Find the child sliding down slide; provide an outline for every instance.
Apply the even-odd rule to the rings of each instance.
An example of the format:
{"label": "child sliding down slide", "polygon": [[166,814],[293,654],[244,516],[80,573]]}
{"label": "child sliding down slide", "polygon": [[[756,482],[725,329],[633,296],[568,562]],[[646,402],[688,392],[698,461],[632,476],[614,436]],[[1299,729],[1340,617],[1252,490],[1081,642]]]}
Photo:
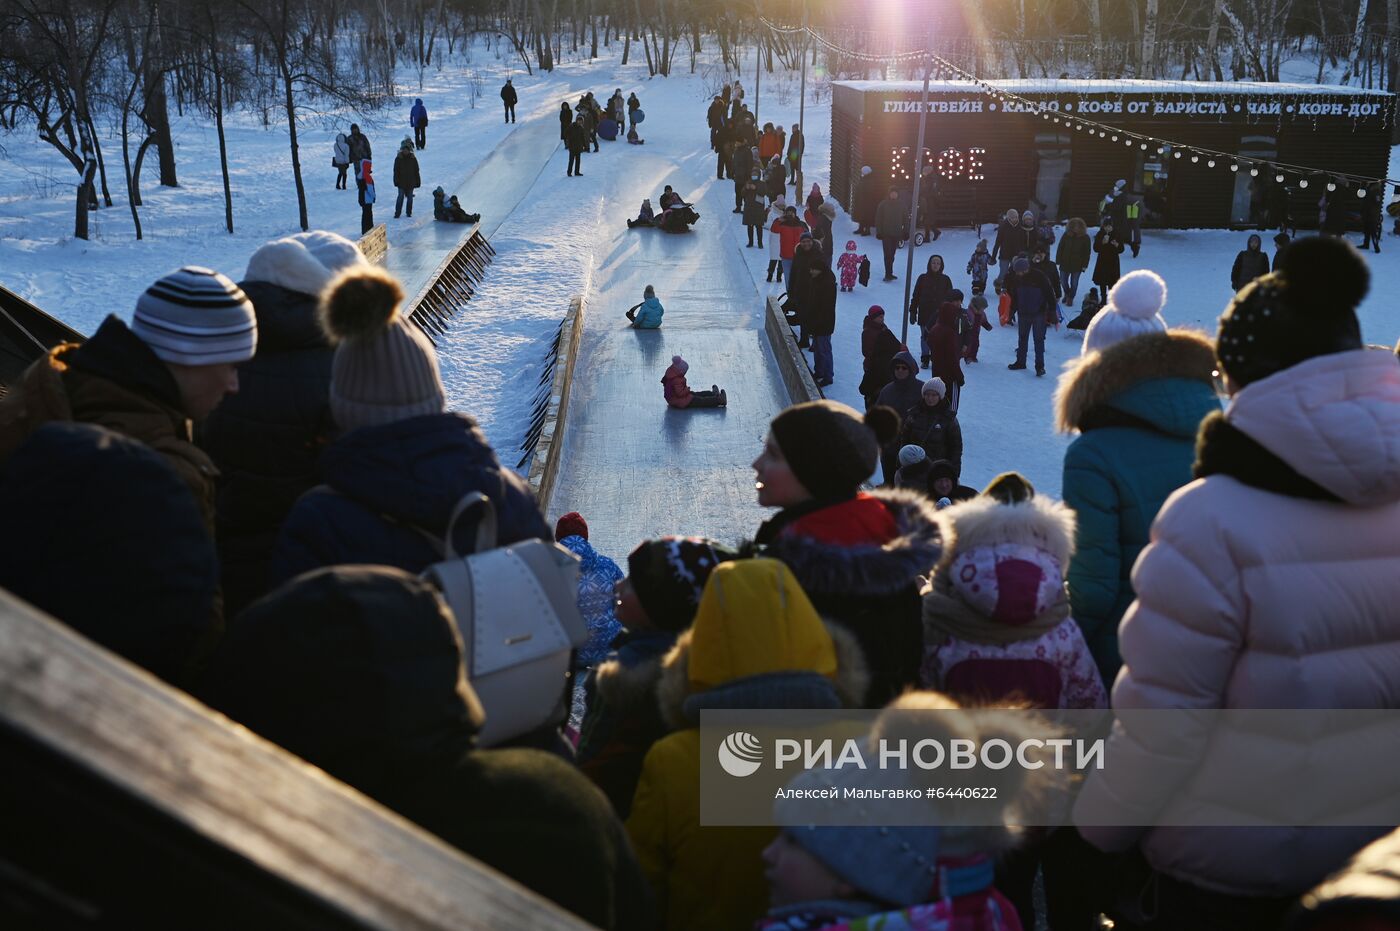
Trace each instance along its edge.
{"label": "child sliding down slide", "polygon": [[631,323],[632,328],[641,329],[654,329],[660,327],[664,313],[664,308],[656,297],[653,285],[647,285],[644,290],[644,301],[628,309],[625,314]]}
{"label": "child sliding down slide", "polygon": [[689,388],[685,377],[689,367],[687,362],[679,355],[675,355],[662,380],[664,396],[668,405],[678,409],[723,407],[727,407],[727,393],[715,384],[707,391],[693,391]]}

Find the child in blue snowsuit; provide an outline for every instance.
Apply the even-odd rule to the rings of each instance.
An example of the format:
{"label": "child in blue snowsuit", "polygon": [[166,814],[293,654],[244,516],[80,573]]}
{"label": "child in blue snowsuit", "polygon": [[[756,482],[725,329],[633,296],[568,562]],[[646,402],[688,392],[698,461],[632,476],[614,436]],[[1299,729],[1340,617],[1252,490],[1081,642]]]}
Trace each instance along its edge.
{"label": "child in blue snowsuit", "polygon": [[644,291],[644,301],[625,312],[633,328],[642,329],[652,329],[660,327],[664,312],[664,308],[656,297],[653,285],[647,285]]}

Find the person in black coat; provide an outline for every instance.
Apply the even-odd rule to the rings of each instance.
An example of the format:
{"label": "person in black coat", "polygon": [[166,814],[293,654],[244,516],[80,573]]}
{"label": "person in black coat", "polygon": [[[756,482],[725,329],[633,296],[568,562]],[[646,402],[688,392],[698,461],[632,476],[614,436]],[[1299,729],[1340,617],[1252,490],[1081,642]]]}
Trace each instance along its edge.
{"label": "person in black coat", "polygon": [[1093,250],[1098,256],[1095,262],[1092,280],[1098,287],[1106,302],[1108,292],[1121,276],[1121,255],[1125,248],[1111,220],[1105,219],[1094,239]]}
{"label": "person in black coat", "polygon": [[268,569],[279,528],[300,496],[321,482],[319,457],[334,433],[329,401],[333,349],[318,318],[319,294],[341,270],[368,265],[354,242],[331,232],[312,231],[269,242],[253,253],[240,286],[253,303],[259,331],[259,353],[238,368],[240,391],[224,399],[205,424],[200,442],[220,471],[216,501],[216,529],[227,617],[233,616],[269,590]]}
{"label": "person in black coat", "polygon": [[[722,98],[717,96],[712,102],[707,112],[707,123],[710,130],[710,139],[712,150],[718,152],[720,148],[720,141],[719,134],[725,126],[727,121],[726,116],[727,109]],[[716,176],[722,179],[722,173]]]}
{"label": "person in black coat", "polygon": [[827,268],[831,268],[834,256],[834,234],[833,223],[835,216],[835,209],[830,203],[823,203],[816,210],[816,225],[813,231],[814,237],[819,242],[824,262]]}
{"label": "person in black coat", "polygon": [[926,272],[919,276],[911,293],[908,315],[910,324],[918,327],[920,332],[921,366],[926,369],[930,363],[930,350],[927,337],[928,331],[937,323],[938,311],[952,289],[951,281],[944,271],[944,258],[936,253],[928,259]]}
{"label": "person in black coat", "polygon": [[991,254],[991,261],[998,263],[998,277],[1005,278],[1009,272],[1012,260],[1025,249],[1025,235],[1021,225],[1020,215],[1014,208],[1008,210],[999,223]]}
{"label": "person in black coat", "polygon": [[1262,250],[1261,237],[1257,234],[1251,234],[1248,239],[1246,249],[1239,252],[1233,264],[1231,274],[1231,288],[1237,292],[1252,280],[1270,273],[1270,259]]}
{"label": "person in black coat", "polygon": [[788,280],[789,306],[796,308],[799,333],[798,344],[800,348],[810,348],[810,340],[805,328],[805,312],[810,299],[811,279],[808,269],[820,262],[821,256],[819,246],[810,232],[803,232],[795,249]]}
{"label": "person in black coat", "polygon": [[0,535],[0,586],[102,645],[178,687],[188,686],[222,631],[211,624],[218,580],[218,565],[213,545],[190,489],[163,457],[145,444],[94,424],[53,420],[35,430],[11,456],[0,474],[0,512],[5,515],[7,531]]}
{"label": "person in black coat", "polygon": [[[496,508],[499,541],[504,544],[530,538],[553,539],[526,482],[501,464],[472,417],[447,411],[434,348],[418,328],[398,314],[404,295],[393,278],[375,266],[344,274],[323,297],[323,322],[336,345],[330,389],[330,411],[342,434],[327,447],[320,460],[324,485],[302,495],[283,524],[271,561],[271,583],[277,585],[314,568],[352,563],[393,566],[416,574],[441,559],[440,542],[455,506],[468,492],[483,492]],[[458,551],[470,551],[470,527],[458,526]]]}
{"label": "person in black coat", "polygon": [[893,361],[896,353],[900,352],[901,344],[886,323],[884,309],[878,305],[873,305],[869,309],[863,325],[861,340],[863,363],[863,377],[858,389],[864,398],[867,412],[875,405],[882,390],[893,378]]}
{"label": "person in black coat", "polygon": [[831,339],[835,327],[836,317],[837,285],[833,272],[820,261],[818,252],[818,259],[808,266],[810,281],[804,315],[805,332],[810,336],[813,355],[813,373],[818,387],[825,387],[833,383],[833,363]]}
{"label": "person in black coat", "polygon": [[372,160],[372,148],[368,139],[360,130],[358,124],[352,124],[348,138],[350,162],[359,190],[362,196],[365,188],[365,180],[361,177],[363,160],[368,159]]}
{"label": "person in black coat", "polygon": [[397,197],[394,218],[400,218],[406,200],[407,203],[407,217],[412,217],[414,191],[421,186],[421,177],[419,165],[415,155],[412,140],[405,138],[395,159],[393,169],[393,182],[397,192]]}
{"label": "person in black coat", "polygon": [[742,205],[744,188],[751,180],[754,167],[754,159],[750,146],[737,144],[730,157],[730,176],[734,179],[735,195],[735,213],[742,212]]}
{"label": "person in black coat", "polygon": [[757,247],[763,249],[763,234],[767,211],[764,202],[762,190],[764,181],[756,168],[751,179],[744,187],[743,218],[748,236],[747,247],[755,247],[754,239],[757,235]]}
{"label": "person in black coat", "polygon": [[559,114],[560,126],[561,142],[567,145],[570,127],[573,125],[574,119],[572,111],[566,100],[561,105],[561,109]]}
{"label": "person in black coat", "polygon": [[930,378],[922,384],[921,401],[907,412],[902,423],[897,446],[914,445],[922,448],[930,462],[945,460],[953,464],[960,475],[963,451],[963,440],[959,422],[949,403],[947,387],[941,378]]}
{"label": "person in black coat", "polygon": [[500,94],[504,108],[505,122],[510,123],[515,123],[515,107],[518,101],[518,96],[513,84],[509,77],[501,89]]}
{"label": "person in black coat", "polygon": [[566,134],[566,145],[569,156],[567,176],[581,176],[581,155],[588,150],[588,133],[585,126],[585,117],[581,114],[568,128]]}
{"label": "person in black coat", "polygon": [[604,796],[575,768],[552,754],[529,748],[475,749],[475,737],[485,716],[464,674],[461,642],[451,612],[430,584],[398,570],[378,566],[334,567],[302,576],[258,602],[233,622],[198,696],[216,709],[544,897],[602,929],[653,928],[653,910],[646,883],[625,832]]}

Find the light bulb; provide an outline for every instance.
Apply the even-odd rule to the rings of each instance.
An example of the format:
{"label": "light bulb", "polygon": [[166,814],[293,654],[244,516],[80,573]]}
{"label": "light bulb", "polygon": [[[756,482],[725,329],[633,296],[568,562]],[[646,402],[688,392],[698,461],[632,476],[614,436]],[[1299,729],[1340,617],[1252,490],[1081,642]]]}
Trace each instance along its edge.
{"label": "light bulb", "polygon": [[1330,192],[1334,192],[1336,189],[1336,184],[1331,182],[1327,183],[1327,190]]}
{"label": "light bulb", "polygon": [[1165,147],[1158,147],[1157,150],[1157,154],[1165,154],[1166,150]]}
{"label": "light bulb", "polygon": [[[1199,162],[1199,156],[1195,155],[1191,155],[1191,162],[1194,164]],[[1213,161],[1211,164],[1213,165]]]}
{"label": "light bulb", "polygon": [[1258,167],[1252,167],[1250,170],[1250,176],[1257,177],[1259,173]]}
{"label": "light bulb", "polygon": [[1366,192],[1365,188],[1357,187],[1356,194],[1358,198],[1363,198],[1366,196]]}
{"label": "light bulb", "polygon": [[1276,183],[1283,183],[1285,179],[1283,174],[1276,174],[1275,179]]}
{"label": "light bulb", "polygon": [[1182,154],[1179,150],[1174,153],[1174,157],[1178,159],[1182,158]]}
{"label": "light bulb", "polygon": [[1208,159],[1207,163],[1208,167],[1212,168],[1216,166],[1216,161],[1213,159]]}
{"label": "light bulb", "polygon": [[1114,134],[1111,138],[1111,142],[1115,142],[1119,141],[1118,136]]}
{"label": "light bulb", "polygon": [[1299,184],[1300,188],[1307,188],[1309,183],[1306,179],[1300,179]]}
{"label": "light bulb", "polygon": [[1143,142],[1140,146],[1142,150],[1146,151],[1148,148],[1148,144]]}
{"label": "light bulb", "polygon": [[1233,172],[1238,172],[1240,166],[1237,164],[1231,164],[1230,169]]}

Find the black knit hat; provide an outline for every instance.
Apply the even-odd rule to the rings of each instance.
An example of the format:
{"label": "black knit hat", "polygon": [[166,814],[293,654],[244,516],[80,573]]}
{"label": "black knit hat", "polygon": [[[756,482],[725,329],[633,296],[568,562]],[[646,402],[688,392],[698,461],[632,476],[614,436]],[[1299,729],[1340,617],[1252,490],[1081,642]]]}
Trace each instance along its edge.
{"label": "black knit hat", "polygon": [[1369,289],[1370,274],[1363,258],[1346,240],[1329,237],[1311,237],[1293,241],[1281,255],[1278,271],[1256,279],[1239,291],[1220,319],[1216,350],[1219,365],[1238,388],[1317,356],[1360,349],[1363,345],[1355,309]]}
{"label": "black knit hat", "polygon": [[851,494],[874,472],[882,446],[892,441],[898,433],[900,422],[899,414],[890,407],[876,406],[863,416],[849,406],[828,399],[794,405],[781,412],[770,424],[773,436],[797,479],[817,499],[833,498]]}
{"label": "black knit hat", "polygon": [[706,582],[714,568],[721,563],[739,557],[736,552],[707,539],[669,536],[643,542],[628,557],[629,581],[647,615],[657,628],[670,631],[683,631],[692,623]]}

